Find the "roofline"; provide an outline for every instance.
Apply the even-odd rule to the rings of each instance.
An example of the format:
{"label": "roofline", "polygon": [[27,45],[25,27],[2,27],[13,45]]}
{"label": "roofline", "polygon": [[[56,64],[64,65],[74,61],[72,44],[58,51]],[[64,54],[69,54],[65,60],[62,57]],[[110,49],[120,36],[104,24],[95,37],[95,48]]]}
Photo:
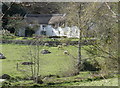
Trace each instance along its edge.
{"label": "roofline", "polygon": [[25,17],[43,17],[56,16],[66,16],[66,14],[26,14]]}

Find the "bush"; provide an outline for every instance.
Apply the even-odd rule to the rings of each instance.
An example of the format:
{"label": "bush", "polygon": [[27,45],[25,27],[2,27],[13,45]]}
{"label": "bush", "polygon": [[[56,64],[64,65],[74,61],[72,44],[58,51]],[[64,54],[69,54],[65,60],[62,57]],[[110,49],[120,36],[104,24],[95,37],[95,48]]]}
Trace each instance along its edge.
{"label": "bush", "polygon": [[87,61],[89,60],[86,60],[82,61],[83,66],[81,70],[84,71],[99,71],[101,69],[98,62],[95,60],[91,60]]}
{"label": "bush", "polygon": [[4,81],[2,84],[2,88],[10,87],[11,85],[12,84],[8,81]]}
{"label": "bush", "polygon": [[17,37],[15,35],[10,33],[9,31],[5,30],[1,30],[0,32],[0,36],[1,35],[3,39],[13,39]]}

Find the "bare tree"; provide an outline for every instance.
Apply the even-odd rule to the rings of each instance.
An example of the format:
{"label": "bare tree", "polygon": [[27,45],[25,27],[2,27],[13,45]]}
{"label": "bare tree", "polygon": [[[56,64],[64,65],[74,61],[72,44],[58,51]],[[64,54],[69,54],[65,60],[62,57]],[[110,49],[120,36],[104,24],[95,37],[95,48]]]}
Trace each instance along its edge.
{"label": "bare tree", "polygon": [[[116,10],[118,5],[116,4],[118,3],[100,3],[96,2],[92,3],[80,3],[70,2],[72,3],[68,3],[64,6],[66,6],[66,9],[63,5],[62,11],[65,12],[66,12],[68,18],[67,21],[67,25],[68,23],[71,27],[71,22],[73,26],[74,25],[78,26],[80,30],[80,34],[77,48],[78,48],[77,66],[79,64],[78,68],[80,68],[81,58],[81,48],[82,44],[81,44],[83,41],[82,37],[84,37],[84,41],[85,39],[88,44],[90,40],[86,39],[90,37],[88,36],[92,36],[89,38],[93,38],[98,40],[95,40],[98,42],[94,43],[91,42],[92,45],[94,45],[90,47],[90,50],[93,56],[103,57],[108,59],[109,58],[117,60],[117,42],[118,34],[117,27],[118,27],[116,22],[118,22],[117,19],[117,10]],[[114,51],[111,50],[113,49],[109,47],[114,46]],[[94,50],[96,50],[96,53],[94,53]],[[113,8],[113,9],[111,8],[112,6]],[[87,51],[86,48],[85,50]],[[115,26],[112,26],[113,25]],[[113,53],[114,52],[116,53]]]}
{"label": "bare tree", "polygon": [[41,53],[40,53],[42,49],[41,45],[42,41],[42,36],[41,38],[37,38],[32,41],[30,45],[27,45],[26,51],[24,53],[23,60],[26,62],[23,62],[17,63],[17,70],[24,73],[25,75],[26,76],[30,79],[34,79],[32,80],[36,83],[43,83],[42,78],[41,80],[40,69],[40,60],[41,58],[40,57]]}

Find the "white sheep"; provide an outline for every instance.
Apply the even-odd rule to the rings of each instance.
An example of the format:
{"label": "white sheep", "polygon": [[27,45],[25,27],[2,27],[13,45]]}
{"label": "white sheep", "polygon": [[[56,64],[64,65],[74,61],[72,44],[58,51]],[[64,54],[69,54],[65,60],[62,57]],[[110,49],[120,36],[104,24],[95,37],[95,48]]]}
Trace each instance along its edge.
{"label": "white sheep", "polygon": [[58,50],[61,49],[63,49],[63,46],[61,45],[59,45],[57,46]]}
{"label": "white sheep", "polygon": [[68,51],[66,49],[63,53],[67,55],[69,55]]}
{"label": "white sheep", "polygon": [[49,43],[45,43],[44,46],[49,46]]}

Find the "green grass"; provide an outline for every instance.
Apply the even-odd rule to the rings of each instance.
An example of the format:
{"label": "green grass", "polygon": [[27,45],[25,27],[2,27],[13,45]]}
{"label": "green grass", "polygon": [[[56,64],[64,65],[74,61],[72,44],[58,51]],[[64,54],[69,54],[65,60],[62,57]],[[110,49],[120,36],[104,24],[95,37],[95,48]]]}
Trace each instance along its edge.
{"label": "green grass", "polygon": [[30,37],[27,37],[27,39],[22,39],[25,37],[19,37],[15,36],[17,37],[12,40],[32,40],[34,38]]}
{"label": "green grass", "polygon": [[[76,38],[61,38],[63,37],[59,38],[56,38],[55,40],[51,38],[47,38],[47,37],[42,40],[44,41],[58,41],[65,42],[74,41],[78,41],[80,39]],[[26,39],[23,38],[25,37],[20,37],[16,36],[12,37],[10,36],[6,36],[6,39],[9,40],[34,40],[34,38],[32,37],[26,37]],[[81,38],[84,40],[91,40],[96,38]]]}
{"label": "green grass", "polygon": [[[86,86],[118,86],[118,78],[112,78],[99,80],[93,81],[71,81],[71,78],[69,77],[70,78],[68,81],[68,78],[58,78],[63,80],[62,81],[58,83],[50,82],[54,84],[50,85],[48,83],[40,84],[36,84],[32,82],[34,81],[30,80],[29,81],[23,80],[25,81],[21,80],[23,81],[13,82],[10,84],[13,86],[32,86],[36,85],[41,86],[46,88],[47,87],[48,88],[52,86],[74,86],[72,87],[77,86],[83,86],[81,87]],[[58,81],[57,79],[56,81]]]}
{"label": "green grass", "polygon": [[[59,85],[61,86],[118,86],[118,78],[109,78],[111,79],[106,79],[94,81],[87,81],[81,82],[77,82],[63,83]],[[58,85],[57,84],[57,86],[58,86]]]}
{"label": "green grass", "polygon": [[[50,74],[54,75],[65,76],[69,75],[74,72],[74,66],[76,59],[71,58],[71,57],[64,54],[63,51],[64,50],[58,50],[58,48],[56,47],[40,47],[40,49],[47,49],[51,51],[52,53],[44,55],[40,54],[40,74],[43,76],[50,75]],[[16,70],[16,63],[25,62],[23,61],[28,61],[28,58],[26,56],[29,50],[30,49],[28,45],[24,45],[10,44],[2,44],[1,46],[0,44],[0,48],[2,48],[0,52],[2,52],[7,58],[8,59],[0,60],[0,64],[2,61],[2,67],[0,67],[2,71],[2,73],[0,73],[0,75],[4,74],[8,74],[12,76],[13,77],[17,77],[24,78],[26,75]],[[91,77],[92,76],[88,73],[90,72],[80,72],[80,74],[76,76],[67,77],[48,79],[49,80],[44,80],[45,84],[43,86],[47,84],[48,83],[56,83],[53,86],[87,86],[116,86],[118,85],[118,81],[117,78],[113,78],[102,80],[97,80],[93,81],[87,80],[86,79]],[[23,81],[13,82],[12,85],[20,85],[22,86],[35,85],[31,82],[33,81],[25,81],[25,80]],[[77,48],[73,46],[66,46],[68,47],[64,47],[64,49],[69,51],[73,56],[77,56]],[[88,58],[84,49],[82,47],[82,59],[87,58]],[[27,66],[25,66],[21,69],[24,69],[28,71],[27,74],[30,73],[30,72]],[[81,77],[83,80],[85,77],[85,80],[81,81]],[[89,46],[83,46],[87,48]],[[35,46],[31,46],[34,47],[35,49]],[[31,83],[33,84],[28,84]]]}
{"label": "green grass", "polygon": [[[77,59],[74,59],[69,56],[64,54],[63,51],[64,50],[58,50],[58,48],[56,47],[39,47],[42,49],[47,49],[51,51],[52,53],[44,55],[40,55],[40,74],[44,76],[50,74],[63,76],[70,75],[68,74],[74,72],[74,68],[75,60]],[[8,59],[0,60],[1,62],[2,60],[2,74],[9,74],[13,76],[22,76],[24,75],[20,72],[16,70],[16,64],[22,62],[29,60],[27,59],[29,58],[25,56],[27,56],[27,52],[29,52],[29,47],[28,45],[24,45],[8,44],[2,44],[4,45],[0,45],[1,48],[2,46],[2,51],[1,51],[7,58]],[[76,48],[73,46],[68,46],[64,48],[64,49],[69,51],[73,56],[77,56],[77,48]],[[87,57],[84,50],[82,50],[82,54],[83,56],[81,57],[86,58],[87,58]],[[26,66],[24,66],[24,69],[26,69]]]}

